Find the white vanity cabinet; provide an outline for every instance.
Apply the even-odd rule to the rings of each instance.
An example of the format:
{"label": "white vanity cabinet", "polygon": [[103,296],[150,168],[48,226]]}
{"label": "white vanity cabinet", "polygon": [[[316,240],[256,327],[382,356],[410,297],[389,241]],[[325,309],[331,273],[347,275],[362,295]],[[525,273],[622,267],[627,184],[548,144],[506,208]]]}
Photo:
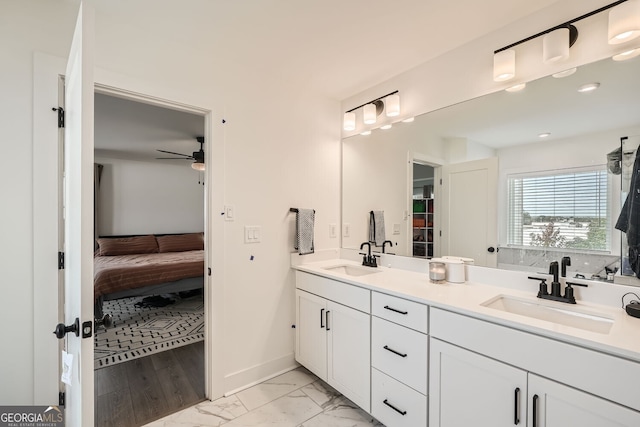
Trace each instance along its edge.
{"label": "white vanity cabinet", "polygon": [[[433,308],[431,312],[429,427],[458,427],[471,425],[549,427],[587,427],[640,426],[640,395],[621,379],[627,377],[636,378],[640,371],[639,364],[623,359],[472,318]],[[631,409],[613,402],[625,402]]]}
{"label": "white vanity cabinet", "polygon": [[427,426],[428,354],[428,306],[377,292],[372,292],[372,309],[371,370],[372,382],[371,405],[371,414],[387,426],[400,427],[414,427]]}
{"label": "white vanity cabinet", "polygon": [[370,370],[370,291],[344,283],[297,271],[296,279],[296,360],[366,411],[370,411],[370,391],[371,387]]}

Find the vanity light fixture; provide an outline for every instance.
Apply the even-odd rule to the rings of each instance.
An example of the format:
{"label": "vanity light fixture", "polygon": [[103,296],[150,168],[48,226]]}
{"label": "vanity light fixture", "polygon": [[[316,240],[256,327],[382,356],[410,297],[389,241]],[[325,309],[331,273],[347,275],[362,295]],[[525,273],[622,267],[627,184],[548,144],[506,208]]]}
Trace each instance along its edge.
{"label": "vanity light fixture", "polygon": [[505,89],[505,91],[512,93],[517,92],[519,92],[525,89],[526,85],[526,83],[521,83],[517,84]]}
{"label": "vanity light fixture", "polygon": [[191,164],[191,168],[198,171],[205,171],[206,167],[204,162],[199,162],[197,161]]}
{"label": "vanity light fixture", "polygon": [[362,108],[363,110],[363,122],[368,125],[375,124],[379,115],[386,109],[387,111],[387,116],[397,116],[400,112],[400,101],[397,89],[396,91],[392,92],[368,102],[353,108],[345,112],[343,118],[343,129],[347,131],[355,130],[356,126],[356,117],[355,110]]}
{"label": "vanity light fixture", "polygon": [[612,8],[609,12],[608,32],[609,44],[618,44],[627,42],[640,36],[640,0],[628,0]]}
{"label": "vanity light fixture", "polygon": [[577,67],[575,67],[556,73],[552,74],[552,77],[557,78],[562,78],[570,76],[576,73],[577,69]]}
{"label": "vanity light fixture", "polygon": [[614,55],[612,58],[615,61],[623,61],[631,59],[636,57],[640,55],[640,47],[633,49]]}
{"label": "vanity light fixture", "polygon": [[389,117],[394,117],[400,115],[400,99],[398,93],[391,95],[387,96],[384,101],[385,102],[386,114]]}
{"label": "vanity light fixture", "polygon": [[599,88],[601,83],[595,82],[591,83],[585,84],[576,89],[581,93],[586,93],[591,92]]}
{"label": "vanity light fixture", "polygon": [[356,126],[356,116],[354,112],[348,112],[344,114],[343,122],[343,126],[344,130],[349,131],[355,130]]}
{"label": "vanity light fixture", "polygon": [[[515,52],[514,47],[543,36],[543,62],[548,63],[554,63],[569,58],[569,49],[578,39],[578,30],[573,24],[581,20],[610,9],[609,22],[610,43],[617,43],[611,41],[611,37],[617,37],[616,40],[628,41],[640,35],[640,0],[619,0],[612,3],[568,21],[501,48],[494,51],[494,59],[493,80],[497,82],[506,81],[515,76]],[[618,19],[625,22],[625,24],[618,23]]]}
{"label": "vanity light fixture", "polygon": [[569,49],[577,39],[578,31],[576,27],[572,25],[567,25],[566,27],[558,28],[548,33],[543,36],[543,63],[553,63],[564,60],[569,59]]}
{"label": "vanity light fixture", "polygon": [[509,80],[515,76],[515,56],[516,58],[515,50],[511,49],[505,49],[507,50],[496,51],[494,54],[494,64],[493,77],[494,81],[499,82]]}

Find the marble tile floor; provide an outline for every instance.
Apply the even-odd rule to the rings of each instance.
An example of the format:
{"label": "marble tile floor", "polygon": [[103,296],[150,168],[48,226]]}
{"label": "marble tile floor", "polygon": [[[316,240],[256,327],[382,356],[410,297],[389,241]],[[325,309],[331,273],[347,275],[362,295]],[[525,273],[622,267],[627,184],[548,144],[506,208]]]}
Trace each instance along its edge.
{"label": "marble tile floor", "polygon": [[218,426],[237,427],[274,426],[279,427],[365,427],[369,426],[384,427],[382,424],[303,367],[293,370],[227,397],[201,403],[146,425],[145,427],[214,427]]}

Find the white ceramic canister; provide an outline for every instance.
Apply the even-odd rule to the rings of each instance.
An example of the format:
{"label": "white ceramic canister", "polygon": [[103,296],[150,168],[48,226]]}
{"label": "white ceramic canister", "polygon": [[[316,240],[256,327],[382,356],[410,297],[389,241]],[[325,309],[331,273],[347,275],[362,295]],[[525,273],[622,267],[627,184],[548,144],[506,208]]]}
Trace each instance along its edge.
{"label": "white ceramic canister", "polygon": [[453,283],[465,283],[465,265],[463,261],[455,259],[442,258],[442,259],[446,265],[446,281]]}
{"label": "white ceramic canister", "polygon": [[[447,256],[449,255],[441,257],[446,261],[449,260],[463,261],[463,277],[462,281],[456,282],[454,283],[463,283],[467,280],[468,274],[468,270],[467,266],[472,265],[474,265],[474,259],[470,258],[461,257],[453,256]],[[454,267],[454,270],[458,268],[459,267]]]}

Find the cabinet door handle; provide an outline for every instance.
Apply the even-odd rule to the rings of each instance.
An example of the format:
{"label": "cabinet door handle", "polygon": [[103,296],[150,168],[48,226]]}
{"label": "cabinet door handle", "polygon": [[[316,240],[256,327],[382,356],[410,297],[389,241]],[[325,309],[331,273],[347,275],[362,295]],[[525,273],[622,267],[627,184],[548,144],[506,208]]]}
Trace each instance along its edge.
{"label": "cabinet door handle", "polygon": [[326,330],[329,331],[330,331],[329,324],[329,315],[330,311],[327,310],[325,314],[325,318]]}
{"label": "cabinet door handle", "polygon": [[407,357],[407,354],[404,354],[397,351],[388,347],[386,344],[383,348],[388,351],[393,353],[404,358]]}
{"label": "cabinet door handle", "polygon": [[396,309],[392,308],[387,305],[383,308],[403,315],[407,315],[408,313],[407,311],[403,311]]}
{"label": "cabinet door handle", "polygon": [[533,409],[532,407],[533,419],[533,426],[531,427],[537,427],[538,425],[537,418],[537,414],[538,410],[537,405],[539,396],[537,394],[533,396]]}
{"label": "cabinet door handle", "polygon": [[519,402],[520,388],[516,388],[514,394],[514,425],[518,425],[520,421],[519,416],[520,411]]}
{"label": "cabinet door handle", "polygon": [[386,399],[382,402],[386,405],[395,411],[404,416],[407,414],[407,411],[402,411],[397,408],[393,405],[389,403],[387,399]]}
{"label": "cabinet door handle", "polygon": [[324,313],[325,309],[324,308],[320,310],[320,326],[321,328],[325,328],[324,321]]}

